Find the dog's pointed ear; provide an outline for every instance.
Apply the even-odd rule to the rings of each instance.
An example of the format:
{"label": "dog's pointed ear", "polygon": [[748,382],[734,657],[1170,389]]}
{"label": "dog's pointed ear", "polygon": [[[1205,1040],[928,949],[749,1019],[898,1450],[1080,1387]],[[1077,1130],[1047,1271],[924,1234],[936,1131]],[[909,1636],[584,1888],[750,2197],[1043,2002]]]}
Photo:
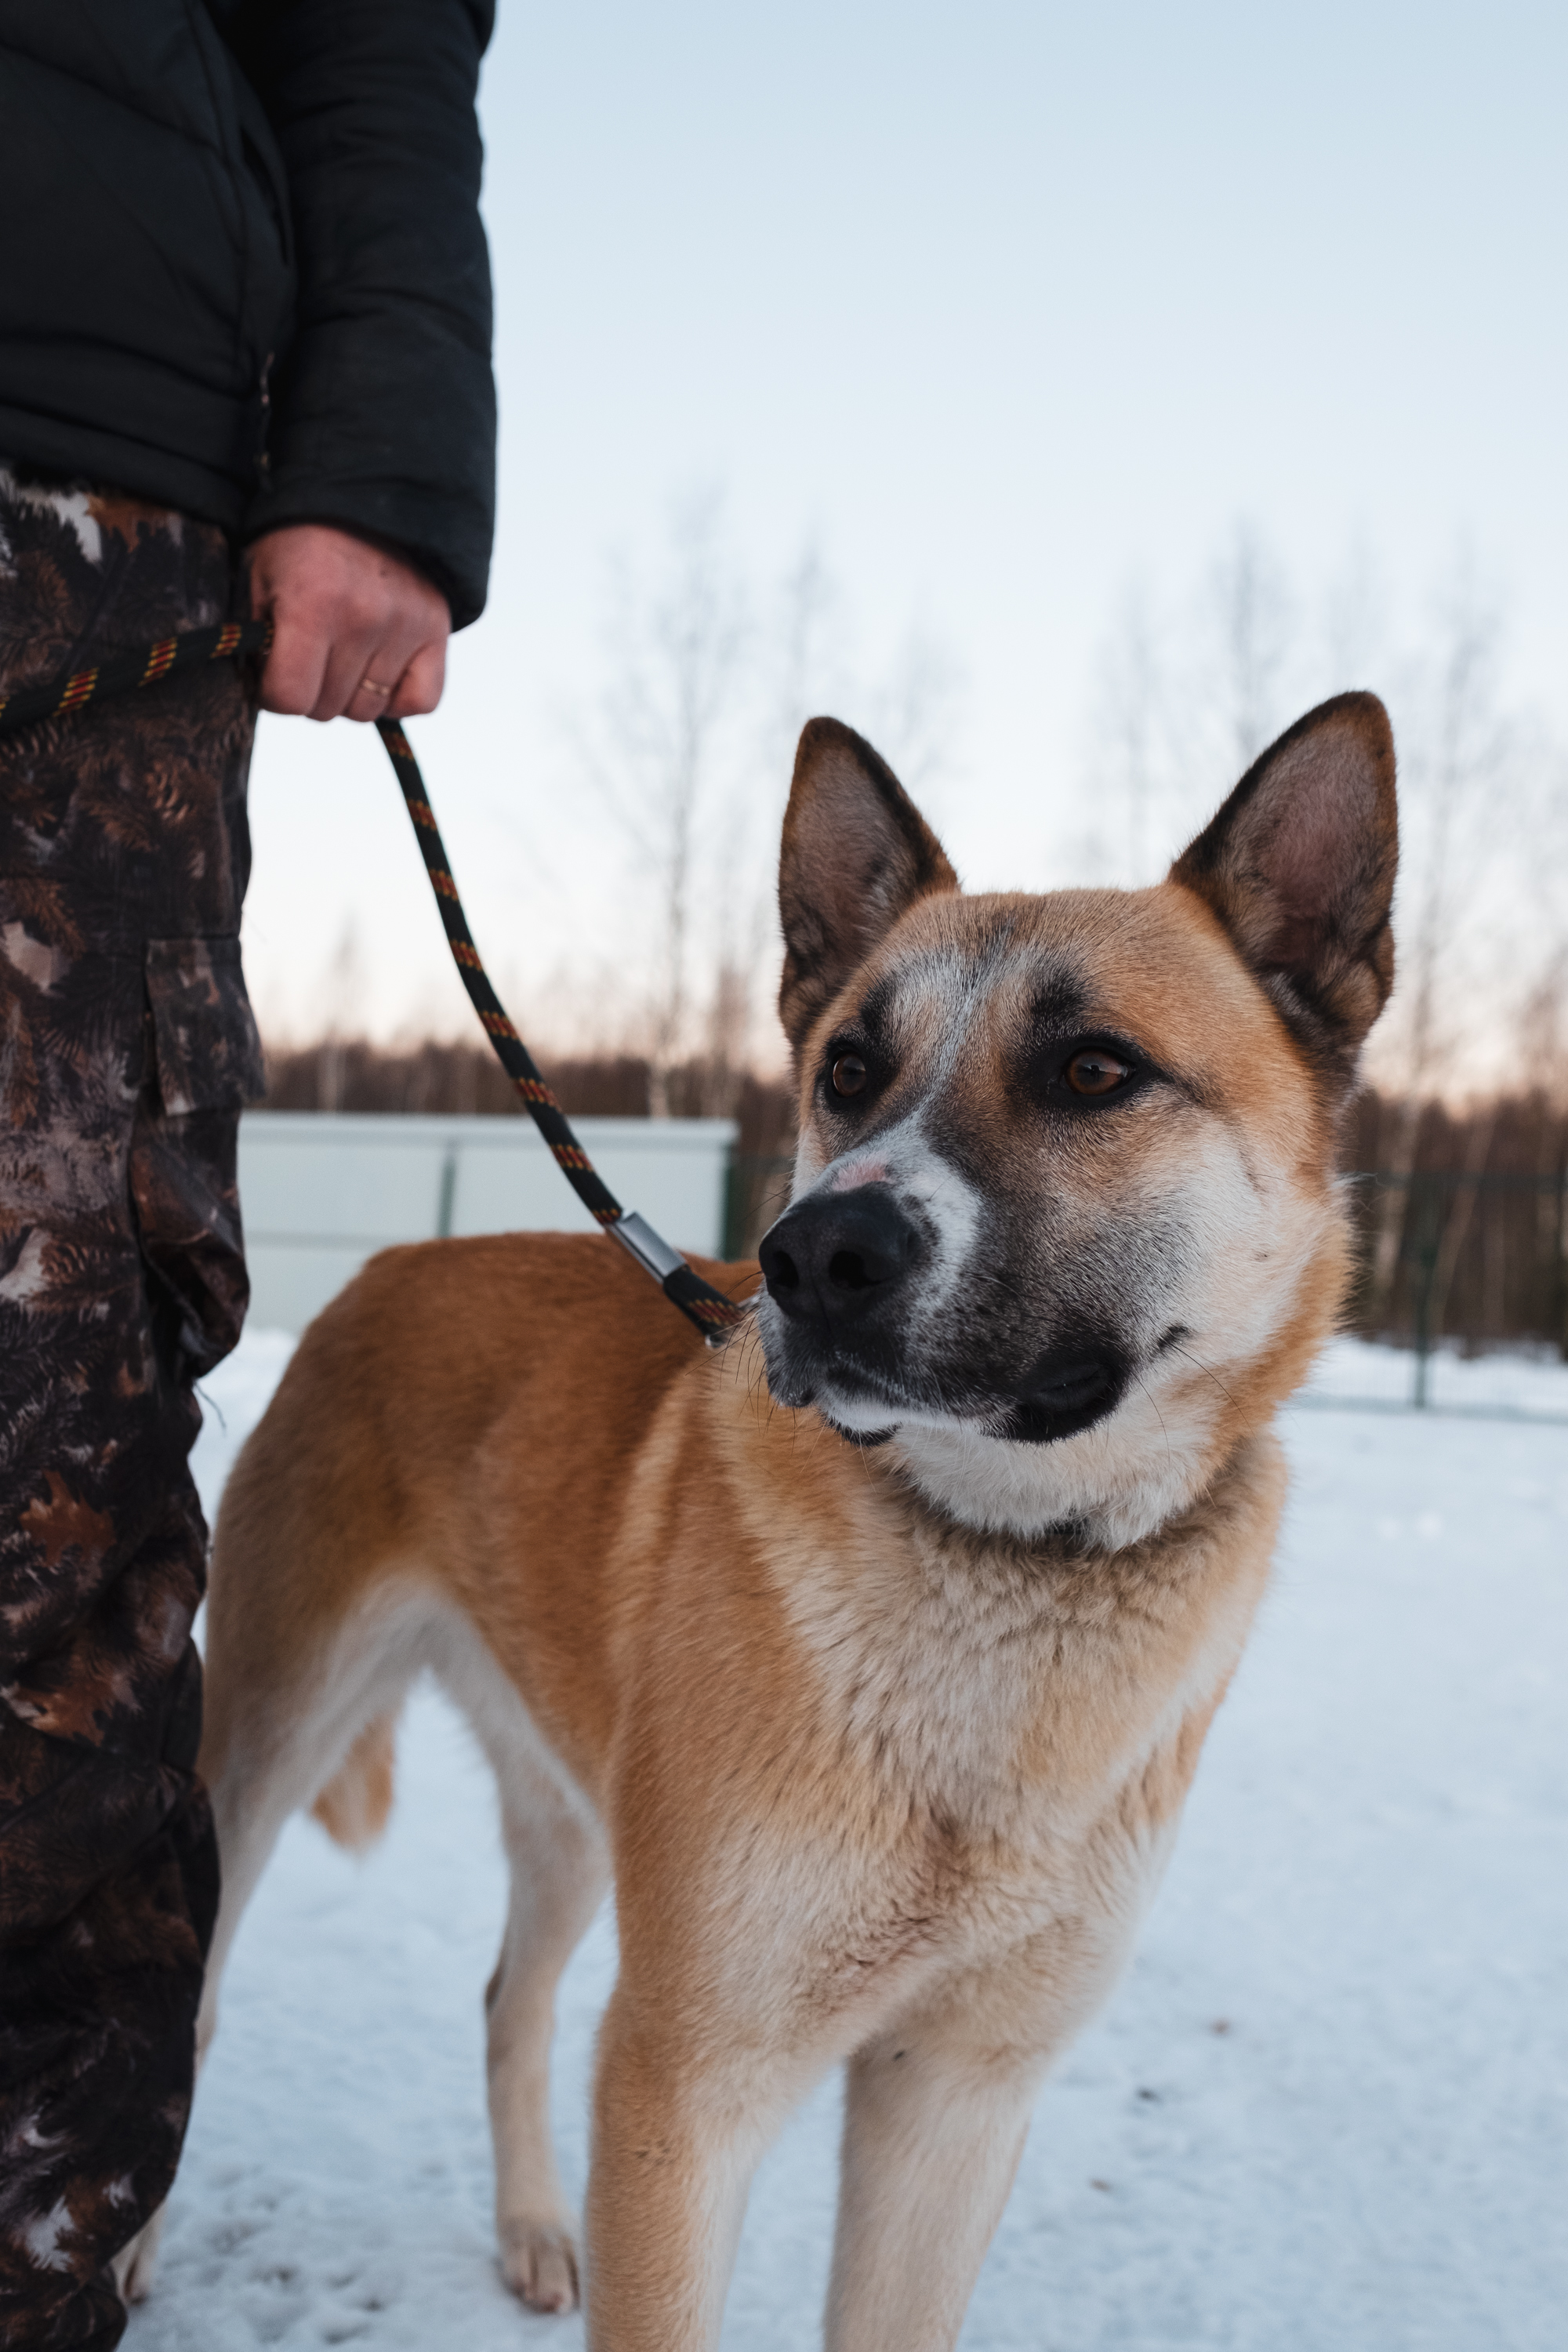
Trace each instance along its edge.
{"label": "dog's pointed ear", "polygon": [[1398,848],[1394,743],[1384,705],[1372,693],[1350,693],[1323,704],[1300,719],[1254,763],[1215,816],[1173,865],[1170,878],[1201,897],[1217,916],[1312,1061],[1338,1084],[1349,1080],[1361,1044],[1387,1000],[1394,969],[1390,918]]}
{"label": "dog's pointed ear", "polygon": [[779,1001],[781,1019],[793,1048],[798,1051],[815,1019],[907,908],[926,893],[958,891],[958,879],[934,835],[886,763],[863,739],[837,720],[820,717],[806,723],[798,746],[781,849],[779,898],[785,951]]}

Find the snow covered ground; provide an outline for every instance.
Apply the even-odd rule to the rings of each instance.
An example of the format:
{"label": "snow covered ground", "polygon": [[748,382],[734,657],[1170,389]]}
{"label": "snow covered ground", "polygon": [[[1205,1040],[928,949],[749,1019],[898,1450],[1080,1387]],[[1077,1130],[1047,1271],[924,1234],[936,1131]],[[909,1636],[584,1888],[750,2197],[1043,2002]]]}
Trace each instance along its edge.
{"label": "snow covered ground", "polygon": [[[1454,1348],[1439,1345],[1428,1361],[1428,1402],[1434,1409],[1464,1416],[1474,1413],[1568,1418],[1568,1374],[1561,1361],[1524,1352],[1490,1354],[1466,1360]],[[1312,1404],[1340,1400],[1405,1408],[1412,1399],[1415,1360],[1410,1352],[1343,1336],[1327,1346],[1304,1394]]]}
{"label": "snow covered ground", "polygon": [[[1557,2352],[1568,2329],[1568,1429],[1542,1424],[1312,1409],[1289,1416],[1296,1484],[1277,1588],[1205,1753],[1176,1857],[1128,1980],[1050,2084],[962,2341],[981,2352]],[[461,1724],[430,1694],[405,1719],[399,1800],[386,1843],[363,1863],[343,1856],[307,1821],[291,1825],[242,1932],[174,2205],[156,2297],[132,2318],[127,2352],[232,2352],[348,2343],[503,2352],[581,2347],[581,2321],[531,2318],[505,2294],[493,2259],[479,1999],[499,1940],[503,1895],[491,1790]],[[816,2344],[834,2200],[837,2092],[829,2084],[802,2111],[758,2174],[728,2314],[725,2352],[794,2352]],[[616,1964],[607,1916],[578,1952],[563,1990],[555,2100],[564,2166],[580,2192],[592,2033]],[[201,1467],[208,1500],[287,1357],[288,1340],[258,1332],[210,1385],[229,1426],[204,1433]],[[1568,1371],[1492,1363],[1492,1394],[1525,1376],[1530,1408],[1568,1412]],[[1332,1359],[1325,1382],[1348,1370],[1399,1394],[1407,1360]]]}

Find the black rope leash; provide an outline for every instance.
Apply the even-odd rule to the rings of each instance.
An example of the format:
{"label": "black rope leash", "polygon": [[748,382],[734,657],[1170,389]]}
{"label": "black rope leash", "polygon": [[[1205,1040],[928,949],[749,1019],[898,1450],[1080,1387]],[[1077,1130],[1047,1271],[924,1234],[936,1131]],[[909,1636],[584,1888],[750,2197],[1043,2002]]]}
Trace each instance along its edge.
{"label": "black rope leash", "polygon": [[562,1109],[494,992],[470,934],[418,764],[399,722],[383,719],[376,722],[409,811],[458,974],[495,1052],[549,1148],[583,1203],[661,1286],[666,1296],[714,1343],[744,1318],[744,1309],[702,1279],[638,1213],[625,1211],[596,1173]]}
{"label": "black rope leash", "polygon": [[68,716],[95,700],[102,701],[154,683],[172,675],[247,652],[262,650],[270,641],[270,624],[265,621],[244,624],[232,622],[165,638],[146,647],[111,655],[94,667],[0,698],[0,738],[46,719]]}
{"label": "black rope leash", "polygon": [[[492,988],[471,937],[419,767],[400,723],[384,719],[376,722],[409,812],[458,975],[498,1058],[569,1183],[601,1227],[614,1235],[711,1345],[717,1345],[745,1316],[746,1309],[703,1280],[639,1213],[625,1211],[600,1178]],[[114,655],[90,668],[0,698],[0,738],[150,685],[181,671],[267,648],[272,625],[264,620],[182,633],[135,651]]]}

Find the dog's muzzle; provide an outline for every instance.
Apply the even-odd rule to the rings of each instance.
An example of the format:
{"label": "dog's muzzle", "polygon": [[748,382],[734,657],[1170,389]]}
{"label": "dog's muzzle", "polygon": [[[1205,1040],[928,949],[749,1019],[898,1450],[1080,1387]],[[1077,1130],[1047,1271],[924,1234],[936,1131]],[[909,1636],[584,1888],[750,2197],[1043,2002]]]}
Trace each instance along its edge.
{"label": "dog's muzzle", "polygon": [[792,1405],[856,1398],[898,1415],[897,1396],[921,1394],[928,1412],[935,1398],[946,1393],[952,1420],[994,1437],[1036,1446],[1078,1433],[1113,1412],[1131,1377],[1131,1361],[1125,1349],[1107,1333],[1064,1334],[1020,1371],[989,1361],[985,1328],[953,1335],[942,1363],[926,1363],[917,1380],[903,1361],[911,1295],[932,1256],[933,1244],[883,1182],[808,1195],[780,1217],[761,1243],[759,1256],[769,1296],[786,1326],[783,1349],[770,1359],[770,1377],[777,1401]]}

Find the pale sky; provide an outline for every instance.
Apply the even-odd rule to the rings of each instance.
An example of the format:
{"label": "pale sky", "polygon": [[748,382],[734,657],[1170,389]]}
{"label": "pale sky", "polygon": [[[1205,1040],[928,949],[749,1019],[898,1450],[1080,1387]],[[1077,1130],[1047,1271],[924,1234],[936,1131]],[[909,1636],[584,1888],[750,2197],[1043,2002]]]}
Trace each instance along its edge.
{"label": "pale sky", "polygon": [[[735,560],[766,583],[813,540],[840,583],[867,673],[916,625],[944,645],[963,672],[951,751],[930,804],[966,882],[1048,887],[1087,816],[1085,746],[1098,647],[1130,581],[1179,603],[1246,518],[1310,593],[1367,547],[1411,627],[1463,541],[1503,600],[1510,695],[1568,740],[1568,347],[1563,317],[1568,10],[1542,5],[1099,5],[796,0],[789,7],[616,0],[549,12],[503,0],[482,90],[501,417],[500,527],[489,611],[455,644],[444,710],[412,729],[480,943],[526,1035],[581,976],[604,1002],[640,985],[639,882],[584,775],[568,724],[596,690],[610,556],[655,569],[673,500],[720,486]],[[374,1030],[461,1028],[464,1011],[391,773],[368,731],[265,718],[253,777],[256,856],[245,955],[264,1029],[310,1033],[339,1002]],[[344,992],[329,968],[352,930],[356,978]]]}

